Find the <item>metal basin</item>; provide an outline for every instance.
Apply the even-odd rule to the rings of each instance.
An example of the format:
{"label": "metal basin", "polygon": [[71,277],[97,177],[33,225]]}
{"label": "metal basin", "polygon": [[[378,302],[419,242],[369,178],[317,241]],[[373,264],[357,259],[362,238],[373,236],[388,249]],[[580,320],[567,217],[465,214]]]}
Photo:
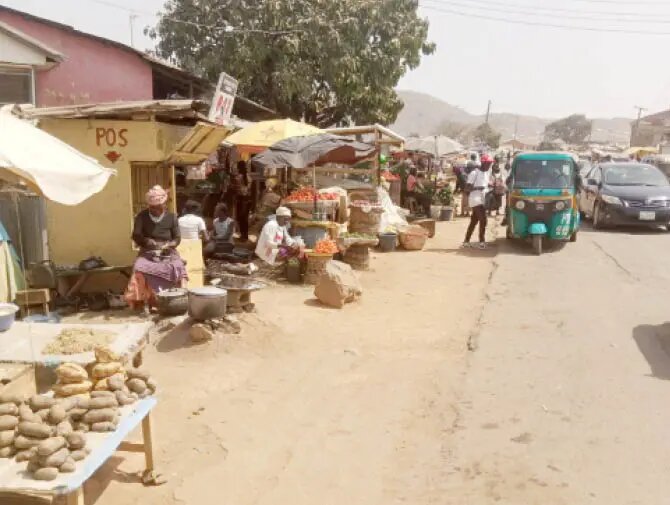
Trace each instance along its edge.
{"label": "metal basin", "polygon": [[206,286],[204,287],[190,289],[188,293],[188,314],[194,319],[201,321],[213,319],[219,319],[226,316],[227,290],[212,286]]}

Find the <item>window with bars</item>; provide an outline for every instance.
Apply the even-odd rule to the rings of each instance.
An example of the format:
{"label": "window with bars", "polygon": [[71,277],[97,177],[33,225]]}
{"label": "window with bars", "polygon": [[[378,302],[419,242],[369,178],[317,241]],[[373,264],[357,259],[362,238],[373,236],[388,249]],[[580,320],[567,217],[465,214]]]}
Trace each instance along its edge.
{"label": "window with bars", "polygon": [[133,217],[146,208],[145,196],[148,190],[156,185],[161,185],[169,194],[168,207],[170,211],[175,212],[175,203],[173,197],[174,177],[174,169],[170,167],[146,163],[133,163],[131,166],[131,190],[133,210]]}

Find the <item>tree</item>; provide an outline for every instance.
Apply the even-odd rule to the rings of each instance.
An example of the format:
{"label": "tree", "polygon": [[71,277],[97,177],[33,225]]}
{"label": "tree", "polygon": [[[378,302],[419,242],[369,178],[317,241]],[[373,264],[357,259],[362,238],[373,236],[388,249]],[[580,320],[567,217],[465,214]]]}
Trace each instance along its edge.
{"label": "tree", "polygon": [[460,140],[467,130],[468,126],[462,123],[457,122],[453,121],[445,120],[435,129],[435,134],[440,135],[444,135],[451,138]]}
{"label": "tree", "polygon": [[495,149],[499,147],[501,138],[501,134],[495,130],[487,123],[481,123],[473,132],[473,137],[478,140],[486,144],[491,148]]}
{"label": "tree", "polygon": [[406,71],[418,67],[422,55],[433,53],[435,46],[427,41],[428,22],[417,15],[417,0],[254,0],[167,0],[156,27],[148,33],[158,39],[158,55],[214,82],[222,70],[239,79],[239,93],[277,111],[281,115],[323,126],[353,121],[360,123],[378,122],[388,124],[394,121],[404,104],[393,89]]}
{"label": "tree", "polygon": [[584,142],[591,132],[592,128],[592,122],[583,115],[578,114],[574,114],[546,125],[544,135],[546,140],[550,141],[560,139],[570,144],[580,144]]}

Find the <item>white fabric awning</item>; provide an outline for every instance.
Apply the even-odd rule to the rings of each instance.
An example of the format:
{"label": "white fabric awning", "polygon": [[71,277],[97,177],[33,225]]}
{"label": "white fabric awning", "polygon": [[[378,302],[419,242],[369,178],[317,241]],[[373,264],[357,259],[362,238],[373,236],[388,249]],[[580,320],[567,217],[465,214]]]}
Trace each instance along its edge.
{"label": "white fabric awning", "polygon": [[0,178],[12,182],[21,180],[33,189],[53,201],[67,205],[76,205],[102,190],[110,177],[115,174],[114,170],[103,166],[94,159],[85,155],[64,142],[34,126],[31,122],[19,118],[12,113],[12,106],[5,106],[0,111]]}

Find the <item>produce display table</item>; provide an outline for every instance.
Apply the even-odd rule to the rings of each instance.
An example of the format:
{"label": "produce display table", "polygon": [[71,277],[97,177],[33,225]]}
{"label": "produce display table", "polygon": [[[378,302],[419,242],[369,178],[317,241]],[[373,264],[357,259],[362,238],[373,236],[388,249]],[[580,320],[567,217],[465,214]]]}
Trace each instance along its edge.
{"label": "produce display table", "polygon": [[[114,273],[122,273],[125,277],[130,278],[133,266],[130,265],[126,266],[112,266],[104,267],[88,270],[70,269],[72,270],[60,270],[56,272],[56,276],[59,281],[59,293],[67,298],[71,297],[79,293],[82,288],[89,278],[96,275]],[[61,280],[69,280],[74,279],[74,284],[68,288],[61,288]]]}
{"label": "produce display table", "polygon": [[71,362],[86,366],[96,361],[93,351],[69,355],[50,355],[42,354],[42,349],[57,337],[64,328],[84,328],[93,329],[115,333],[117,337],[107,347],[121,357],[121,361],[126,362],[132,361],[135,366],[139,366],[142,358],[142,352],[148,341],[149,330],[153,327],[152,323],[103,324],[91,325],[87,324],[37,323],[15,322],[10,329],[0,335],[0,363],[14,363],[35,365],[39,391],[41,384],[51,385],[55,379],[49,376],[58,365],[65,362]]}
{"label": "produce display table", "polygon": [[[91,450],[90,455],[77,464],[77,471],[69,474],[59,474],[54,481],[36,481],[29,476],[26,471],[27,462],[18,463],[12,459],[0,459],[0,493],[37,494],[53,497],[66,495],[68,505],[84,505],[83,485],[116,451],[137,452],[145,452],[146,471],[154,471],[154,461],[150,414],[158,401],[153,397],[148,397],[134,404],[121,408],[122,417],[116,431],[109,433],[86,433],[87,445]],[[124,442],[125,439],[140,423],[142,427],[143,443]]]}

